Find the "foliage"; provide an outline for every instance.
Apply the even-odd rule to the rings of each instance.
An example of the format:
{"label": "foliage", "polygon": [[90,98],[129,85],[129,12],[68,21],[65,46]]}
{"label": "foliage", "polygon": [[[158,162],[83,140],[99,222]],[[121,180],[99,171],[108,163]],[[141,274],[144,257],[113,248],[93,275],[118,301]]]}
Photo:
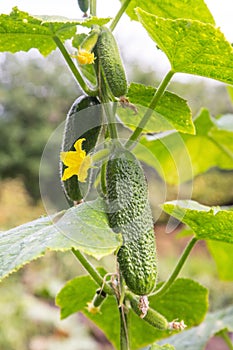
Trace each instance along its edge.
{"label": "foliage", "polygon": [[[232,116],[223,116],[213,119],[207,110],[202,110],[193,123],[190,108],[184,99],[168,91],[167,87],[175,73],[182,72],[211,78],[227,84],[233,84],[233,49],[219,29],[215,27],[214,19],[203,1],[190,1],[189,6],[180,0],[164,2],[125,0],[121,8],[109,25],[112,32],[124,12],[141,23],[151,38],[166,55],[171,67],[157,88],[131,83],[127,96],[120,96],[111,88],[107,78],[111,77],[111,83],[118,78],[112,64],[108,66],[108,70],[103,69],[97,41],[96,59],[93,70],[80,69],[79,65],[72,57],[65,45],[66,40],[75,37],[77,26],[89,28],[100,27],[109,22],[109,18],[96,18],[95,13],[96,1],[91,0],[91,17],[80,21],[48,17],[41,19],[13,7],[11,15],[0,15],[0,50],[13,53],[37,48],[41,54],[47,57],[57,46],[81,89],[89,96],[98,96],[102,104],[106,119],[103,123],[104,152],[93,150],[93,158],[96,157],[96,182],[92,184],[97,188],[97,198],[51,216],[43,217],[2,233],[0,238],[1,276],[5,277],[25,264],[43,255],[46,249],[66,251],[71,250],[90,274],[75,278],[68,282],[57,295],[56,302],[60,307],[63,318],[80,311],[101,328],[115,347],[122,350],[135,349],[149,345],[158,339],[167,338],[159,344],[152,345],[151,349],[174,349],[173,345],[178,348],[201,349],[214,334],[219,333],[231,348],[233,348],[226,331],[232,331],[231,313],[232,307],[209,314],[201,325],[208,308],[207,289],[195,281],[177,277],[196,242],[200,240],[220,242],[220,250],[210,243],[210,249],[220,269],[223,263],[216,252],[221,253],[222,244],[233,244],[233,211],[228,208],[208,207],[189,200],[168,202],[162,205],[163,209],[192,230],[193,235],[168,279],[158,284],[149,296],[150,306],[167,318],[169,326],[162,331],[144,322],[143,318],[134,314],[128,305],[129,295],[120,271],[110,274],[113,278],[107,279],[109,272],[95,269],[83,253],[99,258],[118,251],[128,238],[125,234],[122,241],[120,228],[128,223],[121,214],[123,209],[126,214],[132,193],[126,183],[116,183],[116,187],[125,185],[123,199],[118,202],[116,198],[106,207],[106,149],[109,153],[114,152],[121,141],[118,136],[118,123],[131,134],[124,144],[124,148],[133,148],[138,157],[157,170],[167,183],[178,185],[213,167],[229,170],[233,170],[232,125]],[[87,310],[87,303],[91,301],[98,287],[108,296],[101,308],[102,314],[94,314]],[[26,150],[33,151],[33,138],[40,135],[37,125],[44,125],[44,120],[31,118],[33,126]],[[119,212],[120,227],[110,227],[108,219],[112,216],[111,208]],[[30,158],[23,149],[15,147],[10,158]],[[139,297],[139,304],[143,313],[147,311],[147,295]],[[130,205],[140,204],[147,194],[139,192]],[[21,129],[14,129],[8,117],[5,126],[9,128],[12,139],[14,130],[18,133]],[[137,264],[144,266],[142,257],[134,249]],[[223,277],[232,278],[230,270],[224,264]],[[16,143],[24,145],[23,136],[19,134]],[[131,225],[137,225],[137,216],[132,218]],[[130,236],[132,249],[137,243]],[[107,59],[112,60],[111,52],[107,52]],[[191,329],[177,334],[187,326]],[[27,173],[33,167],[29,163]],[[143,275],[137,274],[138,282]],[[90,85],[94,81],[98,82],[96,86]],[[153,133],[142,137],[142,133]],[[196,341],[201,328],[202,334]],[[229,263],[229,255],[224,260]],[[23,120],[22,127],[27,124]],[[141,152],[143,146],[145,154]]]}

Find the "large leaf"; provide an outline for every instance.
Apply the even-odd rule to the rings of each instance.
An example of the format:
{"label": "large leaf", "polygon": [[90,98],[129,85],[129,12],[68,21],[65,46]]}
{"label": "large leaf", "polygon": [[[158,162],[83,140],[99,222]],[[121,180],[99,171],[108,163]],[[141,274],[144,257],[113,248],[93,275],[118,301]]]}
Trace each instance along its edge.
{"label": "large leaf", "polygon": [[211,24],[200,22],[199,20],[183,19],[167,19],[156,16],[137,8],[136,12],[141,23],[147,31],[150,36],[164,52],[170,61],[171,67],[174,72],[181,72],[198,75],[215,79],[229,84],[233,84],[233,49],[231,45],[225,38],[220,29],[215,27]]}
{"label": "large leaf", "polygon": [[[194,123],[196,131],[196,136],[178,133],[173,133],[162,138],[149,139],[145,137],[141,139],[140,144],[135,148],[135,152],[140,159],[157,170],[167,183],[172,184],[178,184],[189,180],[193,177],[208,170],[210,167],[217,167],[228,170],[233,169],[233,160],[230,153],[233,142],[233,137],[225,138],[220,135],[227,133],[233,136],[231,132],[220,128],[221,117],[217,124],[210,116],[208,110],[202,110],[200,114],[196,119]],[[219,135],[215,140],[211,133],[219,131]]]}
{"label": "large leaf", "polygon": [[[185,324],[189,327],[199,324],[203,319],[208,309],[208,290],[198,283],[189,279],[180,278],[176,280],[169,290],[164,295],[160,296],[153,295],[149,298],[150,306],[166,317],[168,321],[172,321],[175,319],[184,320]],[[168,336],[171,332],[167,331],[161,331],[154,328],[150,325],[146,323],[131,311],[129,315],[131,327],[130,332],[132,342],[131,346],[135,349],[145,346],[151,343],[157,339],[161,339]],[[158,287],[162,285],[161,283]]]}
{"label": "large leaf", "polygon": [[[61,309],[61,317],[64,318],[77,311],[81,311],[101,328],[107,337],[114,345],[119,350],[119,331],[120,327],[119,318],[119,310],[115,300],[112,296],[109,296],[101,308],[101,314],[92,314],[88,312],[86,308],[87,304],[92,298],[95,292],[96,286],[89,276],[85,276],[76,278],[67,283],[59,293],[56,299],[56,303]],[[178,279],[169,290],[167,293],[160,297],[154,296],[150,297],[150,306],[162,313],[171,321],[176,318],[183,319],[190,327],[200,323],[204,317],[208,307],[207,296],[207,290],[199,284],[191,280],[185,279]],[[162,332],[152,327],[130,310],[129,315],[131,350],[138,349],[151,343],[169,334],[169,332]]]}
{"label": "large leaf", "polygon": [[160,17],[175,19],[178,18],[195,19],[203,22],[210,23],[214,24],[214,20],[208,8],[203,0],[191,0],[187,1],[181,0],[131,0],[126,12],[132,20],[138,20],[134,9],[139,6],[144,10],[148,12],[156,15]]}
{"label": "large leaf", "polygon": [[46,17],[46,21],[32,16],[25,12],[20,11],[17,7],[14,7],[10,15],[2,14],[0,17],[0,51],[7,51],[13,53],[20,51],[27,51],[33,48],[37,48],[42,55],[47,55],[57,47],[53,39],[55,35],[59,37],[62,42],[73,37],[76,31],[76,26],[79,25],[90,27],[94,24],[103,23],[103,24],[109,21],[109,19],[101,19],[93,18],[82,21],[71,21],[67,19],[65,20],[55,22],[53,18]]}
{"label": "large leaf", "polygon": [[228,281],[233,281],[232,257],[232,244],[223,242],[215,241],[208,241],[207,246],[208,244],[208,249],[210,252],[215,261],[217,267],[218,275],[221,280]]}
{"label": "large leaf", "polygon": [[185,349],[194,350],[203,350],[206,344],[210,338],[220,331],[226,329],[231,332],[233,331],[233,306],[208,314],[205,320],[202,324],[197,327],[188,330],[178,334],[172,336],[160,342],[160,344],[168,343],[174,346],[178,350],[187,350]]}
{"label": "large leaf", "polygon": [[99,258],[110,254],[116,250],[121,243],[121,235],[116,234],[109,228],[107,217],[104,211],[102,200],[98,200],[91,202],[87,202],[76,207],[71,208],[62,216],[56,215],[53,217],[44,217],[4,232],[0,233],[0,279],[17,270],[27,263],[35,259],[40,257],[48,250],[62,251],[69,250],[73,247],[93,256]]}
{"label": "large leaf", "polygon": [[202,239],[218,241],[229,243],[233,244],[233,211],[222,210],[218,207],[210,207],[202,205],[194,201],[188,200],[181,200],[177,201],[166,202],[162,206],[165,211],[177,219],[181,221],[190,227],[193,231],[197,239]]}
{"label": "large leaf", "polygon": [[100,328],[102,329],[107,337],[118,350],[120,346],[119,337],[120,330],[119,309],[116,300],[113,296],[108,296],[106,300],[103,304],[101,308],[101,313],[93,314],[87,311],[87,303],[91,302],[91,301],[95,294],[95,292],[98,287],[96,283],[92,279],[90,276],[82,276],[71,280],[65,284],[65,285],[58,294],[56,298],[56,303],[61,309],[61,318],[63,319],[74,313],[80,311],[86,315],[90,319]]}
{"label": "large leaf", "polygon": [[[182,132],[186,133],[195,134],[194,124],[193,126],[191,111],[186,100],[185,100],[171,92],[165,92],[154,111],[150,119],[146,125],[143,131],[152,133],[175,129]],[[118,114],[124,123],[134,130],[146,112],[151,100],[157,90],[153,87],[135,83],[131,83],[127,96],[129,98],[130,102],[137,106],[138,112],[136,115],[132,110],[120,108],[118,110]]]}
{"label": "large leaf", "polygon": [[212,140],[222,147],[222,148],[233,160],[233,115],[225,115],[220,118],[220,119],[216,121],[216,126],[212,128],[208,134],[208,136],[212,138]]}

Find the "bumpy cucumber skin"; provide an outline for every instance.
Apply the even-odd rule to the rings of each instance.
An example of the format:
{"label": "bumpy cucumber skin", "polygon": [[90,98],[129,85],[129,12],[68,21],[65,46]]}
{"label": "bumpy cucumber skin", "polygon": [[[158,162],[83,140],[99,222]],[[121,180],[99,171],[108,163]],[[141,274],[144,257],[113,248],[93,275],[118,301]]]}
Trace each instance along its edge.
{"label": "bumpy cucumber skin", "polygon": [[101,27],[101,31],[97,42],[95,52],[99,62],[100,66],[103,70],[105,76],[109,87],[112,93],[115,97],[119,97],[124,96],[127,92],[127,81],[124,68],[121,59],[117,44],[113,35],[109,29],[105,27]]}
{"label": "bumpy cucumber skin", "polygon": [[83,11],[85,13],[88,11],[89,7],[89,2],[91,1],[87,0],[78,0],[78,4],[82,12]]}
{"label": "bumpy cucumber skin", "polygon": [[[99,101],[96,97],[92,97],[83,95],[76,99],[68,112],[66,120],[62,146],[62,151],[66,152],[69,151],[74,151],[74,144],[78,139],[83,138],[87,139],[82,143],[82,149],[86,151],[87,154],[95,147],[99,134],[101,127],[101,121],[102,119],[100,109],[90,109],[90,111],[86,111],[85,113],[81,113],[81,111],[93,106],[99,105]],[[80,201],[83,197],[82,193],[81,193],[77,175],[73,175],[71,178],[65,181],[62,181],[62,185],[65,193],[68,199],[72,201]],[[61,164],[60,171],[61,178],[65,168],[64,164]],[[82,134],[82,130],[84,131]]]}
{"label": "bumpy cucumber skin", "polygon": [[139,162],[133,154],[126,150],[119,150],[109,160],[107,164],[106,174],[108,215],[110,225],[115,232],[123,234],[123,246],[118,250],[117,258],[121,272],[129,289],[137,295],[148,295],[155,288],[157,276],[157,266],[155,240],[152,216],[148,198],[148,191],[147,184],[142,167]]}

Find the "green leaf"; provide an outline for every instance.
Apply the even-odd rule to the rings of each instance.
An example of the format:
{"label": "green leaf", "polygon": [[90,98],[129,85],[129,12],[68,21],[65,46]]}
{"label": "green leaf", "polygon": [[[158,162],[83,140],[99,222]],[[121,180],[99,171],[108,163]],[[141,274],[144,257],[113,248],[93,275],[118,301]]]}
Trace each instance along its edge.
{"label": "green leaf", "polygon": [[137,8],[136,12],[141,23],[147,31],[150,36],[164,52],[170,61],[171,67],[174,72],[180,72],[198,75],[218,80],[229,84],[233,84],[233,49],[231,45],[225,38],[219,28],[215,28],[212,24],[203,23],[198,20],[184,19],[167,19],[156,16]]}
{"label": "green leaf", "polygon": [[[194,134],[195,130],[192,121],[191,111],[187,103],[187,101],[172,93],[166,91],[160,100],[153,114],[143,131],[152,133],[157,132],[176,129],[177,130],[186,133]],[[153,87],[135,83],[131,83],[127,96],[132,104],[137,106],[138,112],[136,115],[131,109],[118,108],[118,115],[125,124],[134,130],[146,112],[151,100],[156,91]]]}
{"label": "green leaf", "polygon": [[192,0],[184,2],[183,0],[179,0],[173,1],[169,0],[163,1],[165,0],[131,0],[126,12],[132,20],[138,20],[134,9],[139,6],[144,10],[148,12],[156,15],[160,17],[174,19],[178,18],[195,19],[203,22],[215,24],[213,17],[205,3],[201,0]]}
{"label": "green leaf", "polygon": [[[206,171],[212,167],[217,167],[228,170],[233,168],[233,159],[229,153],[233,144],[231,136],[227,139],[222,138],[217,145],[214,138],[210,137],[209,135],[214,129],[217,133],[217,125],[210,116],[208,110],[202,110],[194,123],[196,131],[196,136],[178,133],[173,133],[162,138],[153,139],[144,137],[140,140],[140,144],[135,148],[135,152],[140,160],[155,168],[167,183],[174,185],[190,180],[195,176]],[[225,132],[222,128],[220,134]],[[221,119],[220,118],[218,122],[219,124]]]}
{"label": "green leaf", "polygon": [[194,350],[203,350],[206,344],[210,338],[220,331],[226,329],[231,333],[233,330],[233,316],[232,318],[233,310],[233,306],[217,311],[213,313],[209,313],[206,317],[205,321],[197,327],[188,330],[165,339],[165,340],[159,342],[161,345],[165,343],[169,343],[175,347],[180,350],[187,350],[185,349]]}
{"label": "green leaf", "polygon": [[233,159],[233,115],[223,115],[223,116],[215,121],[216,126],[212,127],[209,132],[208,135],[216,143]]}
{"label": "green leaf", "polygon": [[162,346],[158,345],[159,344],[155,344],[151,346],[150,349],[151,350],[175,350],[175,349],[172,345],[168,344],[166,344]]}
{"label": "green leaf", "polygon": [[229,243],[233,244],[233,211],[222,210],[218,207],[210,207],[202,205],[194,201],[190,200],[180,200],[176,201],[167,202],[162,205],[163,210],[177,219],[181,221],[190,227],[193,231],[197,239],[202,239],[218,241]]}
{"label": "green leaf", "polygon": [[77,21],[63,20],[55,23],[53,17],[50,22],[34,17],[25,12],[20,11],[15,6],[9,16],[4,14],[0,15],[0,51],[4,52],[5,51],[13,53],[20,51],[28,51],[32,48],[38,49],[42,55],[46,56],[57,47],[53,39],[54,36],[58,36],[62,42],[73,37],[76,31],[76,26],[79,25],[90,27],[94,24],[109,22],[109,19],[103,19],[93,18],[82,21]]}
{"label": "green leaf", "polygon": [[71,20],[65,17],[57,16],[35,16],[35,17],[43,20],[43,22],[52,22],[50,23],[57,22],[62,22],[67,23],[65,22],[74,23],[77,25],[82,26],[88,28],[92,28],[93,25],[97,25],[102,26],[108,23],[111,19],[110,17],[106,18],[101,18],[94,16],[82,19],[82,20]]}
{"label": "green leaf", "polygon": [[52,217],[44,217],[4,232],[0,233],[0,278],[6,277],[11,273],[17,270],[27,263],[44,255],[47,250],[64,251],[69,250],[73,247],[97,258],[100,258],[113,252],[119,247],[121,240],[121,235],[116,234],[109,228],[107,217],[104,211],[104,204],[100,199],[92,202],[87,202],[71,208],[60,218],[59,214]]}
{"label": "green leaf", "polygon": [[58,294],[56,298],[56,303],[61,309],[61,318],[63,319],[67,317],[73,313],[80,311],[84,314],[95,323],[98,327],[102,329],[107,337],[118,350],[120,348],[119,337],[120,330],[119,309],[116,300],[113,296],[108,296],[104,302],[101,307],[101,313],[97,314],[93,314],[87,311],[87,303],[91,301],[95,294],[95,292],[98,286],[97,285],[90,276],[82,276],[74,279],[66,283],[66,284],[61,290]]}
{"label": "green leaf", "polygon": [[[172,321],[175,319],[184,320],[185,324],[189,327],[199,324],[203,320],[208,308],[208,290],[195,281],[189,279],[181,278],[176,280],[168,291],[163,295],[157,297],[156,295],[149,297],[150,306],[166,317],[168,321]],[[138,349],[152,343],[156,340],[166,337],[170,334],[170,331],[161,331],[154,328],[139,317],[130,309],[129,317],[131,345],[132,349]],[[162,285],[160,284],[158,288]]]}
{"label": "green leaf", "polygon": [[[119,333],[120,327],[119,314],[119,310],[114,297],[108,296],[101,308],[101,314],[92,314],[86,310],[87,303],[91,301],[97,287],[89,276],[82,276],[69,281],[58,294],[56,300],[57,305],[61,308],[61,317],[64,318],[75,312],[80,311],[86,315],[90,319],[101,329],[116,348],[120,350],[119,343]],[[207,310],[207,290],[198,283],[188,279],[178,279],[167,293],[160,297],[154,296],[150,297],[150,305],[166,316],[167,314],[170,320],[183,317],[190,327],[201,322]],[[150,344],[156,340],[168,335],[170,332],[162,332],[152,327],[130,310],[129,315],[131,350],[135,350]]]}
{"label": "green leaf", "polygon": [[207,243],[208,249],[210,252],[215,261],[217,268],[219,278],[224,281],[233,281],[232,257],[232,244],[223,242],[208,241]]}

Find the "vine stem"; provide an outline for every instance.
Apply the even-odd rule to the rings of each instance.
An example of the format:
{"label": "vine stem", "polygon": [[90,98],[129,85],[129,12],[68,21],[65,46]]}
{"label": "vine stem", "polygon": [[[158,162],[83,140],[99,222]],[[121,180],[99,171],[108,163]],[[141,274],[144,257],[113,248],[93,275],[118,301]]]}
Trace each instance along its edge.
{"label": "vine stem", "polygon": [[115,17],[111,23],[109,28],[110,28],[111,31],[113,31],[118,23],[123,14],[127,8],[131,0],[125,0],[122,5]]}
{"label": "vine stem", "polygon": [[106,294],[110,294],[113,295],[114,293],[113,289],[108,285],[107,285],[102,277],[99,273],[95,268],[80,251],[73,248],[72,247],[72,252],[82,265],[84,267],[94,280],[103,290]]}
{"label": "vine stem", "polygon": [[159,100],[162,96],[167,87],[175,72],[171,70],[170,70],[161,82],[152,99],[149,106],[148,107],[146,112],[135,130],[129,139],[126,143],[125,148],[130,148],[131,147],[133,142],[137,140],[143,130],[143,129],[153,113],[154,110]]}
{"label": "vine stem", "polygon": [[229,349],[229,350],[233,350],[233,344],[230,338],[229,337],[228,332],[226,330],[222,330],[219,334],[223,339],[227,345]]}
{"label": "vine stem", "polygon": [[53,39],[63,56],[73,74],[83,91],[90,96],[96,96],[98,92],[99,91],[92,90],[88,87],[84,80],[79,72],[70,56],[65,47],[57,35],[53,36]]}
{"label": "vine stem", "polygon": [[106,116],[108,121],[108,124],[109,132],[111,139],[118,139],[117,126],[116,128],[115,112],[114,104],[112,109],[110,103],[110,102],[105,102],[103,107],[105,111]]}
{"label": "vine stem", "polygon": [[128,331],[128,319],[127,315],[125,311],[125,306],[123,303],[123,305],[119,307],[120,317],[120,349],[123,350],[130,350],[129,344]]}
{"label": "vine stem", "polygon": [[96,0],[90,0],[90,13],[92,16],[96,16],[97,11],[96,10]]}
{"label": "vine stem", "polygon": [[157,296],[159,295],[163,295],[171,286],[177,277],[181,270],[191,251],[195,244],[197,243],[198,239],[195,237],[193,237],[189,242],[184,250],[182,255],[179,260],[174,270],[168,279],[162,286],[159,290],[152,294]]}

